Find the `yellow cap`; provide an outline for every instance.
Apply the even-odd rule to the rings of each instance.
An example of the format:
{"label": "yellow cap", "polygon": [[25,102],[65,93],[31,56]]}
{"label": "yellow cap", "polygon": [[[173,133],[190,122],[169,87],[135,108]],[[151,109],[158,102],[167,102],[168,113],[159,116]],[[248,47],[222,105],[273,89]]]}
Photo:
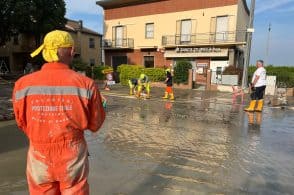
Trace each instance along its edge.
{"label": "yellow cap", "polygon": [[45,36],[44,41],[44,42],[40,47],[30,54],[32,56],[30,57],[35,57],[37,55],[42,51],[42,54],[45,61],[50,62],[58,61],[59,60],[57,54],[58,47],[59,48],[72,47],[74,44],[74,42],[70,34],[67,32],[65,31],[55,30],[50,32]]}

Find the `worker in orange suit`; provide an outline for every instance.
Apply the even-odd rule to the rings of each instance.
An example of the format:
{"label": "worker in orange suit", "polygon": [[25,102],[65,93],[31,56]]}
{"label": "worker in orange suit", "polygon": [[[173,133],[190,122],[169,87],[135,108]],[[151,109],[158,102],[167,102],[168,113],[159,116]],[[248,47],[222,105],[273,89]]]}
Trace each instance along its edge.
{"label": "worker in orange suit", "polygon": [[33,57],[37,55],[42,51],[43,58],[48,62],[43,65],[41,70],[25,76],[19,79],[15,84],[13,94],[13,104],[16,122],[19,127],[27,136],[30,144],[27,157],[27,167],[26,171],[29,190],[31,195],[39,195],[44,194],[48,195],[63,194],[85,195],[89,194],[89,186],[87,181],[89,169],[87,144],[84,138],[84,131],[88,129],[93,132],[97,132],[105,120],[105,113],[102,106],[100,93],[93,80],[71,70],[69,66],[74,55],[74,42],[70,34],[64,31],[55,30],[47,34],[44,39],[44,43],[35,51],[30,55]]}

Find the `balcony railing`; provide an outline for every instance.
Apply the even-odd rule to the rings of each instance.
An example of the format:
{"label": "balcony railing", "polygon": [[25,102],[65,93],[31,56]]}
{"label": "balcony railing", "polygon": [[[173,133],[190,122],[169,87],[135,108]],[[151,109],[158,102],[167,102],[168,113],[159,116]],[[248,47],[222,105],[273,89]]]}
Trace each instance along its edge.
{"label": "balcony railing", "polygon": [[126,38],[124,39],[114,39],[116,40],[105,39],[103,42],[103,46],[106,50],[107,48],[111,49],[128,48],[134,48],[134,39],[132,38]]}
{"label": "balcony railing", "polygon": [[225,32],[207,33],[188,34],[170,35],[166,35],[162,37],[162,45],[165,46],[189,45],[201,45],[228,44],[233,44],[242,43],[246,41],[246,31],[223,31]]}

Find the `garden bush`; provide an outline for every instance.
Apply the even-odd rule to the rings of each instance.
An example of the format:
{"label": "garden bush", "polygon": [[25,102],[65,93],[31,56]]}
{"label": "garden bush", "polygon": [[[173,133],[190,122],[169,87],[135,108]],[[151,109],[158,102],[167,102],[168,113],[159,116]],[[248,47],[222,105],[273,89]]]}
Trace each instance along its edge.
{"label": "garden bush", "polygon": [[142,73],[146,74],[149,78],[150,81],[155,82],[160,81],[164,81],[166,76],[165,70],[162,68],[145,68],[141,65],[130,65],[125,64],[118,66],[117,72],[118,71],[120,75],[120,81],[122,85],[126,85],[128,84],[128,80],[132,78],[139,78],[140,74]]}
{"label": "garden bush", "polygon": [[74,58],[71,65],[73,70],[78,71],[87,71],[88,68],[88,64],[84,62],[79,58],[75,58],[75,60]]}
{"label": "garden bush", "polygon": [[151,81],[156,82],[164,81],[166,77],[166,73],[164,68],[147,68],[142,71],[148,76]]}
{"label": "garden bush", "polygon": [[188,83],[189,69],[193,68],[192,67],[192,64],[188,61],[178,61],[177,60],[176,65],[174,69],[174,82],[178,84],[181,83],[187,84]]}
{"label": "garden bush", "polygon": [[[268,76],[273,75],[273,76],[277,76],[277,87],[287,87],[289,88],[294,87],[294,67],[290,67],[282,66],[281,67],[275,66],[270,65],[265,67]],[[249,82],[250,82],[254,72],[256,69],[256,67],[254,66],[250,66],[248,72]]]}
{"label": "garden bush", "polygon": [[[72,60],[72,69],[76,71],[85,71],[87,76],[91,78],[92,78],[92,67],[86,63],[84,62],[79,58]],[[94,66],[93,67],[93,73],[94,79],[103,80],[105,79],[105,74],[102,73],[103,70],[111,68],[110,66],[96,65]]]}
{"label": "garden bush", "polygon": [[[105,80],[105,74],[104,74],[101,72],[105,69],[107,69],[111,68],[110,66],[96,65],[94,66],[93,67],[93,71],[94,79],[101,80]],[[88,66],[86,71],[86,75],[89,77],[92,77],[92,67],[90,66]]]}

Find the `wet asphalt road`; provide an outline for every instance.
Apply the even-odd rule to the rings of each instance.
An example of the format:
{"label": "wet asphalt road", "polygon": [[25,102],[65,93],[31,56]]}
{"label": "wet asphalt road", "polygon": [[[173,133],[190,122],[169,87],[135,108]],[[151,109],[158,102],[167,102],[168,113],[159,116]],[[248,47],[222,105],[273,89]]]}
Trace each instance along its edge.
{"label": "wet asphalt road", "polygon": [[[212,98],[187,97],[178,99],[173,102],[161,100],[158,96],[148,100],[139,100],[122,94],[108,93],[107,118],[101,130],[96,134],[86,133],[86,138],[89,144],[90,160],[90,174],[89,181],[92,194],[138,195],[145,194],[175,195],[206,194],[294,194],[294,110],[266,107],[262,114],[247,115],[243,111],[243,105],[232,105],[229,99],[220,98],[216,101]],[[7,122],[0,122],[0,194],[27,194],[25,171],[27,140],[17,129],[13,120]],[[247,119],[253,116],[254,124],[249,124]]]}

